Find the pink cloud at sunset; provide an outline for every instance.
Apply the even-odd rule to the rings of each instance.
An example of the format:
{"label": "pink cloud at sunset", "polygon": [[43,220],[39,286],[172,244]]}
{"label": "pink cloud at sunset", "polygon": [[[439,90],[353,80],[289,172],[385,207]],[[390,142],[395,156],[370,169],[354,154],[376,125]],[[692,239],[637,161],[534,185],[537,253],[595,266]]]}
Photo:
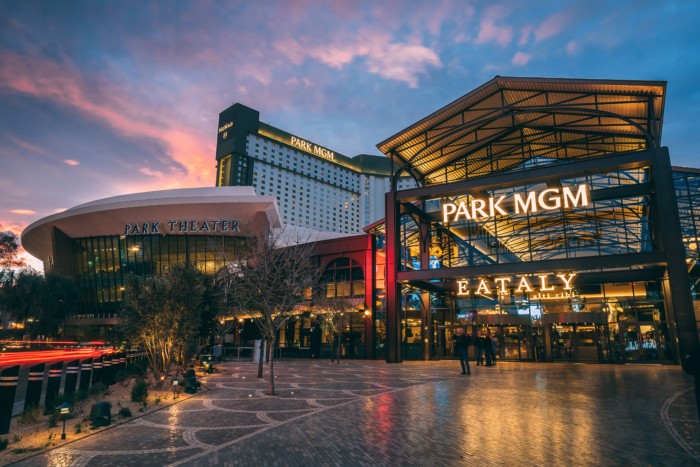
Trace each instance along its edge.
{"label": "pink cloud at sunset", "polygon": [[512,27],[508,26],[500,26],[495,23],[505,17],[505,9],[500,6],[494,6],[486,9],[484,16],[481,20],[479,27],[479,31],[476,40],[476,44],[482,44],[494,42],[504,47],[510,43],[513,35]]}
{"label": "pink cloud at sunset", "polygon": [[569,14],[566,12],[557,12],[544,20],[534,32],[534,37],[537,42],[550,38],[560,33],[567,25],[569,21]]}
{"label": "pink cloud at sunset", "polygon": [[[5,83],[14,91],[53,101],[65,106],[73,107],[83,113],[89,118],[98,119],[110,127],[128,137],[146,137],[159,141],[166,149],[165,155],[187,169],[178,175],[180,185],[199,186],[210,181],[214,177],[210,159],[213,149],[213,143],[183,129],[173,126],[173,122],[163,118],[167,113],[144,107],[138,100],[134,99],[121,88],[112,84],[85,85],[86,77],[72,66],[44,60],[40,65],[51,72],[47,75],[32,72],[39,65],[30,58],[11,53],[0,51],[0,83]],[[153,184],[158,185],[167,179],[167,175],[160,172]],[[72,159],[67,165],[78,165]]]}
{"label": "pink cloud at sunset", "polygon": [[527,63],[531,60],[532,56],[532,55],[527,53],[521,52],[515,52],[517,53],[513,56],[512,63],[512,64],[518,66],[522,66],[527,65]]}
{"label": "pink cloud at sunset", "polygon": [[32,215],[36,214],[36,211],[25,209],[14,209],[9,211],[14,214],[25,215]]}
{"label": "pink cloud at sunset", "polygon": [[391,43],[391,37],[386,34],[363,30],[356,37],[339,43],[321,44],[315,46],[302,44],[296,40],[277,41],[274,45],[275,49],[284,55],[293,63],[298,65],[302,63],[305,58],[312,58],[332,68],[339,69],[357,59],[365,59],[368,72],[387,78],[403,82],[412,87],[416,87],[418,83],[418,76],[426,71],[427,66],[440,67],[441,63],[437,54],[429,48],[419,44]]}
{"label": "pink cloud at sunset", "polygon": [[80,165],[80,162],[75,160],[69,159],[67,159],[63,161],[66,165],[72,166],[76,166]]}

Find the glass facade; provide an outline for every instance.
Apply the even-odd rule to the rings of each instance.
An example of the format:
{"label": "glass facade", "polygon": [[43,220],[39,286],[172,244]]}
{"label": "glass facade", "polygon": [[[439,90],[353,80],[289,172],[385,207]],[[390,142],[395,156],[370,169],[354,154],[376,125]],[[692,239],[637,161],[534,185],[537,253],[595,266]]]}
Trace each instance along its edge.
{"label": "glass facade", "polygon": [[686,169],[675,169],[674,174],[674,183],[679,213],[682,235],[690,281],[690,289],[694,307],[696,321],[700,329],[700,266],[698,262],[700,257],[700,170]]}
{"label": "glass facade", "polygon": [[[477,196],[469,194],[426,200],[423,217],[404,213],[399,221],[400,271],[460,268],[457,276],[431,281],[451,290],[447,293],[430,293],[431,358],[451,357],[451,338],[457,327],[467,325],[489,333],[499,344],[500,359],[537,360],[538,352],[553,360],[603,361],[668,361],[671,357],[668,350],[669,336],[663,297],[663,274],[650,268],[632,266],[614,271],[609,281],[596,279],[598,268],[518,274],[488,274],[468,275],[471,267],[479,266],[486,271],[490,266],[577,258],[625,255],[654,251],[651,230],[651,198],[624,187],[647,183],[648,169],[641,168],[562,179],[556,189],[586,185],[589,203],[584,206],[557,209],[490,217],[483,221],[465,216],[455,220],[443,216],[445,203],[462,203],[471,207],[476,199],[494,198],[505,211],[513,211],[515,194],[547,190],[552,184],[529,184],[481,191]],[[700,208],[699,174],[675,173],[675,181],[689,266],[695,273],[694,294],[697,281],[697,221]],[[404,360],[421,358],[422,326],[421,289],[404,286],[402,290],[401,337]],[[643,274],[653,280],[635,280],[628,272],[636,269],[646,270]],[[429,259],[420,259],[425,235],[428,239]]]}
{"label": "glass facade", "polygon": [[80,238],[72,239],[72,264],[76,280],[79,287],[81,308],[79,315],[106,315],[118,313],[120,301],[122,297],[124,276],[130,273],[141,275],[166,275],[171,267],[178,264],[193,264],[205,274],[213,275],[228,261],[236,258],[245,246],[246,240],[240,237],[189,235],[141,235],[139,236],[111,236]]}
{"label": "glass facade", "polygon": [[[672,170],[668,149],[660,145],[665,83],[539,79],[498,77],[377,145],[400,166],[394,176],[411,172],[422,186],[411,190],[395,190],[387,199],[386,237],[388,361],[450,357],[450,337],[458,327],[466,327],[474,335],[489,335],[496,343],[498,358],[554,361],[559,360],[610,362],[640,361],[678,362],[678,354],[697,340],[697,318],[693,314],[697,276],[697,171]],[[688,270],[692,284],[688,295]]]}

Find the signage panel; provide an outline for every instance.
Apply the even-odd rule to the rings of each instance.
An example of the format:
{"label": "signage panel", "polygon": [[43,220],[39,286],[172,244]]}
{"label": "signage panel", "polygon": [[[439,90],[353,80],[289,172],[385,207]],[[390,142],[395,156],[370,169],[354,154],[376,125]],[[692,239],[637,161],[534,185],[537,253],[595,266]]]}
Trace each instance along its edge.
{"label": "signage panel", "polygon": [[512,213],[502,204],[506,197],[502,195],[497,198],[492,196],[487,199],[472,197],[469,204],[463,201],[456,203],[442,203],[442,223],[457,222],[461,219],[479,221],[500,216],[508,216],[512,214],[521,214],[535,213],[541,210],[546,211],[557,210],[563,208],[571,208],[589,206],[591,202],[587,185],[582,184],[573,187],[551,188],[539,192],[529,191],[525,194],[517,193],[513,194]]}
{"label": "signage panel", "polygon": [[169,234],[188,233],[215,233],[240,232],[240,222],[234,218],[230,220],[172,220],[165,222],[156,221],[125,224],[123,236],[140,235]]}

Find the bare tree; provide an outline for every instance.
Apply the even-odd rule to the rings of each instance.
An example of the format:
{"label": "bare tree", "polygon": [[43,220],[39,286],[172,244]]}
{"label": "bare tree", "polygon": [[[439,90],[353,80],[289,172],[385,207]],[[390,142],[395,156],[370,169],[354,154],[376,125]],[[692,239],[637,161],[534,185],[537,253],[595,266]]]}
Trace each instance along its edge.
{"label": "bare tree", "polygon": [[125,321],[125,335],[133,343],[145,349],[157,386],[162,384],[161,376],[168,375],[171,364],[178,356],[185,355],[190,345],[198,336],[204,308],[206,306],[207,280],[198,270],[191,266],[181,266],[177,265],[168,275],[159,277],[149,277],[130,275],[125,278],[125,292],[122,304]]}
{"label": "bare tree", "polygon": [[[237,312],[239,316],[245,315],[253,319],[260,331],[268,349],[270,388],[269,394],[275,395],[274,366],[274,353],[278,331],[284,327],[310,295],[311,288],[318,282],[319,270],[312,257],[314,245],[296,238],[293,246],[283,246],[282,238],[283,232],[269,234],[258,234],[250,239],[250,248],[224,269],[219,275],[219,285],[227,289],[227,300]],[[258,377],[263,377],[263,358],[259,358]]]}
{"label": "bare tree", "polygon": [[331,342],[331,346],[335,345],[335,349],[331,348],[331,362],[335,361],[339,364],[340,360],[342,341],[342,335],[348,327],[352,319],[352,313],[358,311],[358,308],[349,302],[346,298],[338,297],[323,297],[315,301],[314,310],[318,313],[318,317],[322,328]]}

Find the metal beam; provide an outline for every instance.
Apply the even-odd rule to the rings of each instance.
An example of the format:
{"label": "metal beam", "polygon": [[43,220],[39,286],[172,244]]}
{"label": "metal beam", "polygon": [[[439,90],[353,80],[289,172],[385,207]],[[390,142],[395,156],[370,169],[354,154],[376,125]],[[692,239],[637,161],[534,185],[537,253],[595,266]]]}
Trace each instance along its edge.
{"label": "metal beam", "polygon": [[666,256],[664,252],[647,252],[642,253],[596,256],[513,263],[509,263],[423,270],[417,271],[402,271],[397,273],[397,280],[402,282],[417,281],[425,281],[478,276],[493,276],[515,274],[527,275],[542,272],[558,272],[586,270],[602,270],[614,268],[626,268],[642,266],[666,266]]}
{"label": "metal beam", "polygon": [[434,185],[398,191],[397,198],[401,202],[451,196],[468,192],[503,188],[516,185],[543,182],[592,173],[601,173],[645,167],[651,164],[651,154],[649,150],[626,153],[621,153],[611,156],[598,157],[577,162],[564,163],[521,171],[481,177],[477,179],[467,180],[445,184]]}

